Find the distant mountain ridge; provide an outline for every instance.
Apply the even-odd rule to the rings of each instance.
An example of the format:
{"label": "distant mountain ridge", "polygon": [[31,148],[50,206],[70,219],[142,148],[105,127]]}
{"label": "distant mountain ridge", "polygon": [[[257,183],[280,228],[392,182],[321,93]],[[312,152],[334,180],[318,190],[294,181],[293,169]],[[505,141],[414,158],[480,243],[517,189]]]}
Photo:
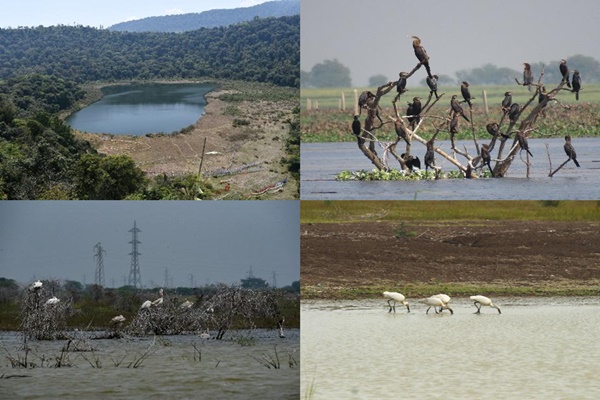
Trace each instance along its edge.
{"label": "distant mountain ridge", "polygon": [[281,0],[266,2],[255,6],[242,8],[230,9],[221,9],[211,10],[200,13],[194,13],[155,17],[150,17],[138,20],[131,21],[115,24],[107,29],[111,31],[144,32],[182,32],[191,31],[203,28],[211,28],[230,25],[251,20],[257,17],[263,18],[274,17],[291,16],[300,14],[300,0]]}

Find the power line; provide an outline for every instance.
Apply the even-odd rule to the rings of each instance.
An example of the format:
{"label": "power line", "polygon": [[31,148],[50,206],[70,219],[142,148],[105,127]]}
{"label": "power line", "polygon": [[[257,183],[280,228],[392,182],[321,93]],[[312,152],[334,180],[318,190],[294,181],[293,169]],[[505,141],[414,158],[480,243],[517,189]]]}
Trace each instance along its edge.
{"label": "power line", "polygon": [[130,272],[129,276],[128,285],[132,286],[137,289],[142,287],[140,269],[138,256],[142,254],[138,252],[138,244],[141,244],[141,242],[137,240],[138,234],[141,230],[137,228],[136,220],[134,223],[134,227],[128,231],[132,233],[132,240],[128,243],[132,244],[132,252],[128,254],[132,256],[131,261]]}
{"label": "power line", "polygon": [[101,243],[99,242],[93,247],[96,251],[94,256],[97,260],[94,283],[99,286],[105,287],[105,276],[104,271],[103,256],[106,252],[103,248]]}

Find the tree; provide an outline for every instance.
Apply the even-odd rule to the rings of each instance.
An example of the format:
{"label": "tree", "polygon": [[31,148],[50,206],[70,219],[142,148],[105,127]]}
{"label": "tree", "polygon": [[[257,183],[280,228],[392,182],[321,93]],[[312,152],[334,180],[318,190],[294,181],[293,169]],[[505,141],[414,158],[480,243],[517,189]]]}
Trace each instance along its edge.
{"label": "tree", "polygon": [[515,76],[520,76],[522,73],[518,71],[507,68],[501,68],[489,63],[481,67],[468,70],[461,70],[456,72],[456,75],[459,82],[466,81],[473,85],[492,85],[513,84]]}
{"label": "tree", "polygon": [[245,279],[241,279],[241,287],[245,289],[267,289],[269,286],[267,282],[263,279],[255,277],[249,277]]}
{"label": "tree", "polygon": [[383,85],[388,81],[386,76],[382,74],[376,74],[378,75],[374,75],[369,78],[369,86],[373,87],[377,87]]}
{"label": "tree", "polygon": [[324,62],[317,64],[311,69],[310,76],[310,81],[313,86],[318,87],[351,87],[350,70],[336,59],[332,60],[325,60]]}
{"label": "tree", "polygon": [[75,179],[76,190],[80,198],[91,200],[120,200],[142,189],[145,180],[143,171],[136,166],[134,161],[129,156],[114,156],[102,157],[95,155],[84,155],[80,159],[75,167]]}

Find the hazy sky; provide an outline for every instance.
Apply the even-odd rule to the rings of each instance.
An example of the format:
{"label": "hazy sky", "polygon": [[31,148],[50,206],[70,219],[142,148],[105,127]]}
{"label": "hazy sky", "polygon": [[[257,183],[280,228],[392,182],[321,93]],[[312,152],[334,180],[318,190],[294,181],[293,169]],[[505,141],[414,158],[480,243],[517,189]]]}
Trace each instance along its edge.
{"label": "hazy sky", "polygon": [[[578,54],[590,56],[600,60],[600,24],[598,20],[600,13],[600,0],[511,0],[493,1],[475,0],[431,1],[385,0],[301,0],[301,69],[308,72],[316,64],[328,59],[337,59],[351,70],[353,86],[367,86],[369,77],[381,73],[391,80],[397,79],[399,71],[412,69],[417,63],[408,34],[420,36],[429,55],[433,73],[453,76],[457,70],[475,68],[488,63],[521,71],[523,62],[552,61]],[[423,69],[417,72],[417,82],[426,77]]]}
{"label": "hazy sky", "polygon": [[124,0],[104,0],[95,2],[75,0],[20,0],[18,1],[4,1],[0,15],[0,27],[37,26],[42,25],[46,26],[62,24],[71,25],[75,23],[79,25],[98,27],[102,24],[105,28],[120,22],[154,16],[200,12],[215,9],[226,9],[244,7],[248,7],[266,2],[268,0]]}
{"label": "hazy sky", "polygon": [[264,279],[271,285],[274,271],[278,288],[299,280],[299,201],[166,202],[130,202],[66,201],[58,202],[0,201],[0,277],[12,278],[21,283],[50,278],[74,280],[94,284],[96,264],[93,247],[100,241],[105,249],[104,263],[106,286],[123,286],[122,276],[128,277],[131,263],[131,230],[135,219],[139,230],[139,260],[142,283],[145,287],[164,286],[165,267],[172,274],[174,286],[189,286],[191,273],[199,286],[216,282],[239,283],[241,278],[247,278],[250,266],[254,276]]}

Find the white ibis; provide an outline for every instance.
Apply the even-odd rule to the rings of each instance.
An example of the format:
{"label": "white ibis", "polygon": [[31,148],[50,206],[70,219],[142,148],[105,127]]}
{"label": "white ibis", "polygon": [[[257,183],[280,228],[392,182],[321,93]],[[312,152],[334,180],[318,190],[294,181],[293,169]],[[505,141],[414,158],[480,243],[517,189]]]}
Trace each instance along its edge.
{"label": "white ibis", "polygon": [[35,291],[40,290],[43,284],[42,282],[38,280],[38,281],[32,283],[29,288],[30,291]]}
{"label": "white ibis", "polygon": [[499,314],[501,314],[501,311],[499,307],[493,304],[493,302],[488,298],[484,296],[480,295],[476,295],[474,296],[470,296],[470,299],[474,301],[474,304],[477,308],[476,314],[479,314],[482,306],[488,306],[497,309]]}
{"label": "white ibis", "polygon": [[[384,298],[388,299],[387,302],[389,306],[390,307],[388,312],[392,312],[392,309],[395,313],[395,306],[397,302],[401,303],[406,306],[407,310],[407,312],[411,312],[410,311],[409,303],[405,301],[405,296],[400,293],[396,292],[386,292],[388,291],[384,292],[383,293]],[[390,303],[393,302],[393,305]]]}
{"label": "white ibis", "polygon": [[436,314],[439,314],[436,307],[440,307],[440,312],[444,309],[448,309],[453,315],[453,311],[452,309],[448,304],[443,302],[442,299],[439,298],[435,296],[431,296],[431,297],[421,300],[420,302],[429,306],[427,310],[426,311],[426,315],[431,307],[433,307]]}
{"label": "white ibis", "polygon": [[149,309],[151,307],[152,303],[150,300],[146,300],[141,306],[140,309]]}
{"label": "white ibis", "polygon": [[59,303],[61,301],[55,296],[51,297],[53,298],[48,299],[45,303],[45,305],[54,305]]}

